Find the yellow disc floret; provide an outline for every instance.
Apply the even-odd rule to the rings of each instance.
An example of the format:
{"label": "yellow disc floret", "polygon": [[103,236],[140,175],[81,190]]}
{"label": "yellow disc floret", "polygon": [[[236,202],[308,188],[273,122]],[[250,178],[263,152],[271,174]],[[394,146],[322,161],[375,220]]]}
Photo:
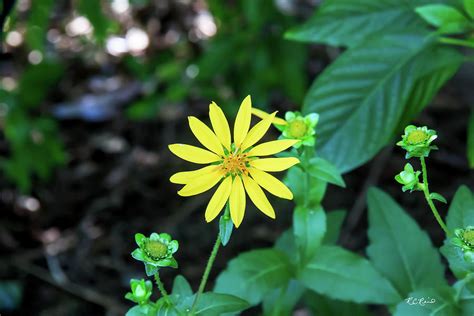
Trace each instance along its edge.
{"label": "yellow disc floret", "polygon": [[470,247],[474,246],[474,230],[467,230],[463,233],[462,237],[466,243],[468,243]]}
{"label": "yellow disc floret", "polygon": [[225,157],[222,163],[222,168],[224,171],[226,176],[229,175],[235,176],[239,175],[244,174],[248,175],[248,171],[247,169],[249,161],[247,153],[241,153],[237,152],[231,153]]}
{"label": "yellow disc floret", "polygon": [[167,256],[168,250],[168,246],[165,244],[159,241],[155,240],[147,240],[145,243],[143,248],[147,255],[155,260],[158,260],[163,258]]}
{"label": "yellow disc floret", "polygon": [[292,137],[296,138],[300,138],[306,135],[308,127],[307,126],[304,121],[300,120],[295,120],[289,123],[289,133]]}
{"label": "yellow disc floret", "polygon": [[412,145],[421,143],[429,139],[430,135],[429,135],[425,132],[421,130],[415,130],[411,132],[410,132],[407,137],[407,142]]}

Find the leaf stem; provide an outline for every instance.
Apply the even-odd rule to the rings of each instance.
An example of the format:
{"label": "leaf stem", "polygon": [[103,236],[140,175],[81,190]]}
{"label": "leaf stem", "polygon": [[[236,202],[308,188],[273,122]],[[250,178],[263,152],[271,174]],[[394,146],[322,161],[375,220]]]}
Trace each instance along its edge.
{"label": "leaf stem", "polygon": [[451,45],[466,47],[474,48],[474,42],[469,41],[461,39],[452,38],[446,37],[440,37],[439,40],[440,43]]}
{"label": "leaf stem", "polygon": [[438,223],[448,236],[450,235],[449,231],[446,225],[439,214],[439,213],[430,196],[430,195],[427,176],[427,171],[425,159],[422,155],[420,158],[422,168],[423,186],[423,190],[425,198],[432,212]]}
{"label": "leaf stem", "polygon": [[216,257],[221,243],[221,237],[219,232],[218,235],[214,245],[208,261],[204,272],[200,283],[199,288],[193,303],[191,310],[191,315],[194,315],[195,310],[197,306],[198,300],[200,296],[204,291],[209,275]]}
{"label": "leaf stem", "polygon": [[167,292],[159,276],[159,272],[156,272],[154,276],[155,280],[155,281],[162,296],[163,296],[167,303],[171,305],[171,301],[170,300]]}

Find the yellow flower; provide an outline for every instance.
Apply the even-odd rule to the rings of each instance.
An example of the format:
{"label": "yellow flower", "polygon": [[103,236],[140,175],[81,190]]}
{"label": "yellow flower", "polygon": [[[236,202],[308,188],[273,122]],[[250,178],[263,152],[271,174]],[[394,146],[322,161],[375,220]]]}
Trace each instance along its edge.
{"label": "yellow flower", "polygon": [[184,184],[183,188],[177,193],[182,196],[190,196],[199,194],[209,190],[216,185],[220,183],[208,204],[205,213],[205,218],[208,223],[216,218],[225,205],[229,201],[231,219],[236,227],[240,226],[244,216],[246,204],[246,193],[258,209],[271,218],[275,218],[275,212],[262,189],[262,187],[272,194],[278,197],[291,200],[293,196],[292,192],[279,180],[266,171],[283,171],[298,163],[298,159],[293,157],[285,158],[258,158],[262,156],[269,156],[285,150],[295,144],[298,140],[277,140],[264,143],[254,146],[266,133],[275,117],[276,112],[258,123],[250,129],[251,113],[251,99],[248,95],[243,101],[239,109],[234,125],[233,142],[231,140],[231,134],[228,122],[221,108],[212,101],[208,110],[213,131],[196,117],[189,117],[189,126],[197,139],[206,149],[184,144],[173,144],[168,146],[171,152],[182,159],[195,163],[209,165],[197,170],[176,173],[170,179],[171,183]]}

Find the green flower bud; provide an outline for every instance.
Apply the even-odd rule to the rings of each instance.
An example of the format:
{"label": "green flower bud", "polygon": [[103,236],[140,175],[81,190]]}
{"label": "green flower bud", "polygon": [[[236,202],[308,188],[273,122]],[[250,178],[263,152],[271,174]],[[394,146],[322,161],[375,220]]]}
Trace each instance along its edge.
{"label": "green flower bud", "polygon": [[152,276],[162,267],[168,267],[177,268],[177,263],[173,256],[173,255],[178,249],[179,245],[176,240],[172,240],[171,236],[165,233],[160,234],[152,233],[149,238],[146,237],[142,234],[139,233],[135,235],[135,240],[139,248],[135,249],[132,253],[133,258],[144,263],[146,272],[148,276]]}
{"label": "green flower bud", "polygon": [[303,117],[300,112],[286,112],[285,117],[286,125],[275,125],[282,133],[282,138],[289,139],[297,139],[301,141],[297,143],[292,147],[298,148],[301,146],[315,146],[315,136],[316,132],[315,129],[317,124],[319,120],[319,115],[315,113],[310,114]]}
{"label": "green flower bud", "polygon": [[454,232],[455,237],[451,239],[452,244],[458,247],[463,251],[464,255],[464,259],[468,262],[474,263],[474,226],[469,226],[464,229],[456,229]]}
{"label": "green flower bud", "polygon": [[131,279],[130,284],[131,288],[131,292],[128,292],[125,296],[125,298],[134,302],[140,305],[147,304],[151,295],[152,295],[152,282],[148,280],[146,281],[143,279],[139,280],[133,279]]}
{"label": "green flower bud", "polygon": [[428,157],[430,151],[438,149],[437,147],[431,144],[437,137],[435,130],[428,129],[426,126],[422,127],[417,127],[413,125],[410,125],[405,128],[404,134],[401,141],[397,142],[397,145],[400,146],[407,151],[406,156],[407,159],[413,157]]}
{"label": "green flower bud", "polygon": [[395,180],[401,184],[403,185],[402,190],[404,192],[408,190],[410,190],[410,192],[417,190],[421,190],[422,186],[423,185],[419,183],[419,175],[422,173],[419,171],[414,171],[413,166],[409,163],[407,163],[404,168],[404,171],[401,172],[395,176]]}

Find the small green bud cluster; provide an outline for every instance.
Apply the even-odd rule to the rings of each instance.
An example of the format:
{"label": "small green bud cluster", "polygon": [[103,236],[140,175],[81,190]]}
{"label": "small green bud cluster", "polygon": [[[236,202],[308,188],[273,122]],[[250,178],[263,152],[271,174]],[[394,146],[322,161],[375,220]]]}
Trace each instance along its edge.
{"label": "small green bud cluster", "polygon": [[439,149],[435,146],[430,144],[437,138],[436,131],[429,129],[425,126],[421,127],[417,127],[413,125],[409,125],[404,129],[404,134],[401,141],[397,142],[397,145],[400,146],[407,151],[406,155],[406,159],[413,157],[428,157],[431,150]]}
{"label": "small green bud cluster", "polygon": [[414,171],[414,170],[413,166],[409,163],[407,163],[404,168],[404,170],[395,176],[395,180],[401,184],[403,185],[402,190],[404,192],[408,190],[412,192],[416,190],[422,190],[423,186],[423,184],[419,182],[419,175],[422,173],[419,171]]}
{"label": "small green bud cluster", "polygon": [[130,284],[131,288],[131,292],[128,292],[125,297],[125,298],[134,302],[140,305],[148,304],[149,300],[149,299],[152,294],[152,282],[148,280],[146,281],[143,279],[139,280],[135,279],[131,279]]}
{"label": "small green bud cluster", "polygon": [[154,275],[160,267],[168,267],[177,268],[178,265],[176,261],[173,257],[173,254],[177,251],[179,246],[178,241],[172,239],[170,235],[165,233],[160,234],[152,233],[148,238],[138,232],[135,236],[135,240],[139,248],[135,249],[132,253],[132,257],[138,261],[142,261],[145,265],[146,274],[150,276]]}
{"label": "small green bud cluster", "polygon": [[275,125],[282,133],[282,138],[287,139],[297,139],[301,141],[297,143],[292,147],[298,148],[301,146],[309,146],[311,147],[315,145],[316,131],[315,132],[316,126],[319,120],[319,115],[315,113],[307,114],[309,115],[304,116],[299,112],[292,112],[290,111],[285,113],[285,121],[288,123],[285,125]]}
{"label": "small green bud cluster", "polygon": [[455,237],[452,238],[451,241],[454,245],[458,246],[462,250],[464,254],[464,258],[467,262],[474,263],[474,226],[469,226],[464,229],[456,229],[454,232]]}

